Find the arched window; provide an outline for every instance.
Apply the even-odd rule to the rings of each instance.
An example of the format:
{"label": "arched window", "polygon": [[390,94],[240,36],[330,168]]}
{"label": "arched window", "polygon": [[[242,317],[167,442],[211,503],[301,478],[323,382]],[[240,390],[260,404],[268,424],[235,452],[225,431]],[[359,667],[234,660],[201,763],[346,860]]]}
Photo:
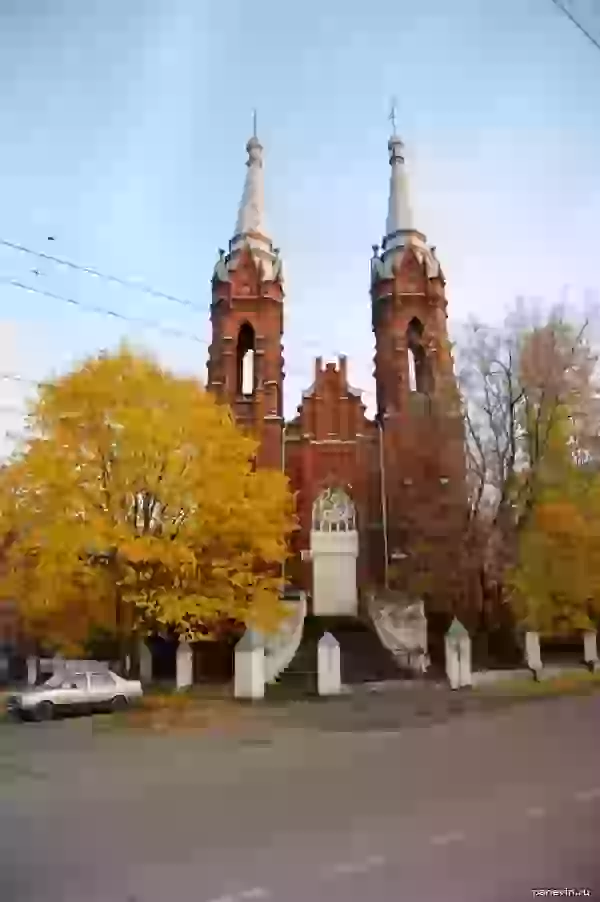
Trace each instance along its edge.
{"label": "arched window", "polygon": [[407,351],[408,359],[408,375],[409,391],[413,392],[417,392],[416,364],[415,355],[413,349],[409,346]]}
{"label": "arched window", "polygon": [[356,513],[354,504],[346,492],[338,488],[324,490],[313,503],[312,529],[316,531],[331,532],[344,532],[356,530]]}
{"label": "arched window", "polygon": [[415,392],[426,394],[430,393],[432,389],[432,374],[430,364],[423,343],[423,336],[424,328],[422,322],[415,316],[408,325],[406,335],[408,363],[408,372],[409,390]]}
{"label": "arched window", "polygon": [[244,395],[250,395],[254,393],[254,350],[250,349],[245,354],[242,361],[242,378],[241,393]]}
{"label": "arched window", "polygon": [[241,327],[238,335],[237,350],[237,384],[236,389],[238,395],[250,396],[254,393],[256,385],[255,372],[255,333],[253,327],[246,321]]}

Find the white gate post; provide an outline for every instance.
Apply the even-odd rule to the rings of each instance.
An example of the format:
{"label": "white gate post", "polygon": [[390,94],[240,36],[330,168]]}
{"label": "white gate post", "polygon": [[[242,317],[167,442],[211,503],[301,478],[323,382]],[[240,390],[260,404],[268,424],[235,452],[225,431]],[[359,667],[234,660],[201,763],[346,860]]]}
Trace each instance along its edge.
{"label": "white gate post", "polygon": [[471,639],[467,632],[458,642],[459,660],[459,678],[461,687],[468,687],[472,686],[471,653]]}
{"label": "white gate post", "polygon": [[445,644],[446,673],[450,686],[453,690],[463,687],[472,686],[471,663],[471,639],[466,629],[455,616],[446,634]]}
{"label": "white gate post", "polygon": [[63,654],[56,653],[52,659],[52,673],[59,673],[65,669],[65,659]]}
{"label": "white gate post", "polygon": [[149,683],[152,681],[153,673],[153,664],[152,653],[145,640],[140,637],[138,647],[140,681],[143,683]]}
{"label": "white gate post", "polygon": [[36,684],[38,673],[38,660],[37,656],[28,656],[27,659],[27,683],[31,686]]}
{"label": "white gate post", "polygon": [[538,679],[542,670],[542,665],[540,647],[539,634],[534,631],[527,631],[525,634],[525,655],[527,665],[532,672],[535,679]]}
{"label": "white gate post", "polygon": [[256,699],[265,698],[265,652],[262,638],[251,629],[247,629],[245,633],[236,645],[234,659],[234,694],[235,698]]}
{"label": "white gate post", "polygon": [[327,632],[319,640],[317,652],[317,676],[318,694],[321,696],[341,694],[341,660],[339,643],[331,633]]}
{"label": "white gate post", "polygon": [[446,674],[450,687],[454,690],[459,688],[460,684],[459,658],[458,647],[454,641],[446,636],[445,641],[445,658]]}
{"label": "white gate post", "polygon": [[597,642],[597,635],[595,631],[586,631],[583,636],[584,644],[584,661],[586,665],[590,670],[594,671],[598,669],[600,662],[598,657]]}
{"label": "white gate post", "polygon": [[181,637],[180,638],[176,654],[176,689],[182,689],[187,688],[193,684],[193,654],[189,643]]}

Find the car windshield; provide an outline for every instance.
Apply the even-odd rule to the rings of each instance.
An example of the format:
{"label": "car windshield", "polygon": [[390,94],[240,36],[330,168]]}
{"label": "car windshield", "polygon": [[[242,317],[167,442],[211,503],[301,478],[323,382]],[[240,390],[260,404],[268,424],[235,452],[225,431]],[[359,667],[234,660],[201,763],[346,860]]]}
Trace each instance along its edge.
{"label": "car windshield", "polygon": [[61,686],[64,680],[64,674],[60,674],[54,673],[43,685],[48,688],[57,688]]}

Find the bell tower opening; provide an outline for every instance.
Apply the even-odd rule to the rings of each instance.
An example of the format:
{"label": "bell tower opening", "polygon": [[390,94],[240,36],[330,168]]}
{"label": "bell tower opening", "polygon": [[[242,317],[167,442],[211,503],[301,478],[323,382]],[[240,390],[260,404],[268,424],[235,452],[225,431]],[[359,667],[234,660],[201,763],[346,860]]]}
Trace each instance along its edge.
{"label": "bell tower opening", "polygon": [[255,371],[255,332],[250,323],[244,322],[239,330],[237,346],[237,361],[236,392],[238,396],[250,397],[254,394],[256,386]]}
{"label": "bell tower opening", "polygon": [[408,362],[408,374],[409,392],[417,392],[416,365],[414,350],[409,346],[407,350]]}
{"label": "bell tower opening", "polygon": [[410,391],[428,395],[432,388],[432,376],[430,364],[423,343],[423,336],[424,328],[422,323],[417,317],[413,317],[408,325],[406,332],[406,339],[408,363],[408,379]]}

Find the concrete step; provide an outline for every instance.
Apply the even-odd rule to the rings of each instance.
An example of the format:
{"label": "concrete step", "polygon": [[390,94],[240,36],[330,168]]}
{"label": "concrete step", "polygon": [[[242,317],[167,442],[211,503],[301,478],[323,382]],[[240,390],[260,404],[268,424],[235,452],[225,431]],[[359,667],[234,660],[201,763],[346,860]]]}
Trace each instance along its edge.
{"label": "concrete step", "polygon": [[342,682],[346,684],[355,684],[405,679],[410,675],[401,669],[396,662],[393,655],[382,645],[374,628],[370,622],[357,617],[316,617],[310,614],[305,621],[303,635],[299,648],[287,669],[278,678],[277,683],[281,692],[286,686],[289,690],[316,692],[317,652],[318,642],[325,632],[330,632],[340,643]]}

